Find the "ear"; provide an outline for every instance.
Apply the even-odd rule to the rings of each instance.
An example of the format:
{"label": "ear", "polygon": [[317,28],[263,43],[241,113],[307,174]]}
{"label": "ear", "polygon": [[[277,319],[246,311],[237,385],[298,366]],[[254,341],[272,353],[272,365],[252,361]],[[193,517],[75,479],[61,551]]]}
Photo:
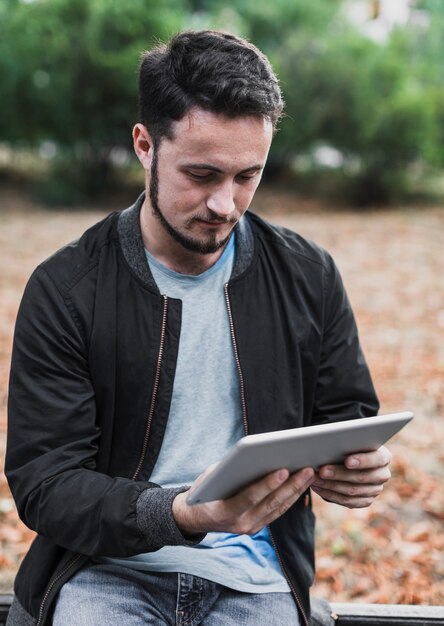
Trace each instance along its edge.
{"label": "ear", "polygon": [[150,170],[154,146],[150,135],[146,127],[142,123],[137,123],[133,129],[133,143],[135,152],[144,169]]}

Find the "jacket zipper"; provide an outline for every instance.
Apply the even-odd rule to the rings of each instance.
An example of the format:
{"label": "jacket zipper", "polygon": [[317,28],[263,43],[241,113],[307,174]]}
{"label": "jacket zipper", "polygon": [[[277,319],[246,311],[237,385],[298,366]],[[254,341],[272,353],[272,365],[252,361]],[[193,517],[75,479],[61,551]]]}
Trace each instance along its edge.
{"label": "jacket zipper", "polygon": [[164,349],[166,330],[166,325],[168,302],[168,296],[163,295],[164,304],[163,305],[163,314],[161,332],[160,343],[153,389],[150,407],[148,416],[146,426],[142,449],[139,461],[135,471],[132,477],[132,480],[136,480],[142,468],[145,458],[147,450],[151,426],[153,418],[159,384],[161,367]]}
{"label": "jacket zipper", "polygon": [[58,581],[63,578],[66,574],[84,555],[78,554],[71,559],[59,574],[52,579],[49,584],[47,588],[39,609],[38,622],[37,620],[36,626],[40,626],[42,624],[43,614],[44,616],[45,605],[52,590]]}
{"label": "jacket zipper", "polygon": [[249,430],[248,425],[245,394],[244,379],[239,357],[237,345],[230,301],[228,291],[228,283],[224,283],[224,291],[227,309],[230,331],[232,342],[234,355],[240,382],[240,393],[241,399],[242,417],[245,435],[248,435]]}
{"label": "jacket zipper", "polygon": [[273,546],[277,556],[280,566],[295,600],[297,606],[304,621],[305,626],[309,626],[309,622],[302,603],[298,594],[285,570],[280,554],[278,549],[270,526],[268,526],[269,533],[272,541]]}
{"label": "jacket zipper", "polygon": [[[151,400],[140,459],[131,480],[136,480],[140,472],[144,462],[148,444],[149,437],[160,378],[160,373],[164,349],[166,330],[166,325],[168,302],[168,297],[163,294],[163,313],[161,331],[160,344],[157,362],[155,378]],[[51,592],[54,587],[66,574],[71,568],[75,564],[81,559],[83,555],[78,554],[52,579],[48,585],[40,606],[38,620],[35,626],[41,626],[45,605]]]}
{"label": "jacket zipper", "polygon": [[[245,435],[249,435],[249,431],[246,407],[244,379],[239,356],[230,301],[228,291],[228,282],[224,286],[224,290],[228,314],[229,323],[235,359],[240,379],[240,388],[242,411],[242,415]],[[309,622],[306,615],[304,608],[299,596],[286,572],[272,532],[270,526],[268,526],[271,540],[284,576],[286,579],[297,606],[303,618],[305,626],[309,626]]]}

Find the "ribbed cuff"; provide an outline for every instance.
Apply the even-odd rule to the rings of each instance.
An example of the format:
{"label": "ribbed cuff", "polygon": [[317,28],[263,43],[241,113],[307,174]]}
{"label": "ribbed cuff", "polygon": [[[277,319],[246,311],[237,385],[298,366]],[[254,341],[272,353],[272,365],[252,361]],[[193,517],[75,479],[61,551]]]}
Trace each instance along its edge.
{"label": "ribbed cuff", "polygon": [[192,546],[197,544],[205,538],[206,533],[201,533],[195,536],[191,539],[184,536],[177,526],[173,516],[172,509],[173,500],[178,494],[188,490],[190,488],[185,486],[177,488],[148,488],[141,492],[136,504],[137,524],[146,541],[150,550],[156,550],[167,545],[173,545]]}

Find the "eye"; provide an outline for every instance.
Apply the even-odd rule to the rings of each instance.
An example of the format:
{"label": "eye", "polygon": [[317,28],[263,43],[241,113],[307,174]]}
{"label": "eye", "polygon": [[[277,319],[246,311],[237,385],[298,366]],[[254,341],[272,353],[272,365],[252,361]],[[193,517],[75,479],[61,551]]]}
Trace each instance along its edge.
{"label": "eye", "polygon": [[258,173],[259,172],[255,172],[252,174],[238,175],[237,178],[242,181],[248,181],[253,180],[257,177]]}
{"label": "eye", "polygon": [[199,171],[200,172],[193,172],[191,171],[187,173],[193,180],[202,181],[207,181],[213,178],[214,177],[214,173],[213,172],[209,172],[203,173]]}

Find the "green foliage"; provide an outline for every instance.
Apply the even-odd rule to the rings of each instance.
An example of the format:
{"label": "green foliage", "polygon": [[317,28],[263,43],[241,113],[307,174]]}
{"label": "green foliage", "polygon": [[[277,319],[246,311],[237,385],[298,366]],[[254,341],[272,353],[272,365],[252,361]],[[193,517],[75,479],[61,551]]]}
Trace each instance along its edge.
{"label": "green foliage", "polygon": [[2,69],[7,82],[5,100],[13,103],[15,114],[9,117],[10,133],[16,135],[22,124],[26,125],[25,139],[32,141],[50,137],[66,145],[84,141],[96,144],[121,144],[128,135],[128,124],[136,118],[136,63],[141,51],[155,38],[167,36],[181,27],[179,0],[164,1],[160,4],[152,0],[132,0],[128,3],[120,3],[115,0],[35,0],[30,4],[9,1],[9,10],[3,10],[4,36],[2,40],[2,53],[7,51],[8,59],[1,55]]}
{"label": "green foliage", "polygon": [[1,88],[0,139],[15,145],[39,146],[42,141],[54,141],[62,158],[54,165],[49,194],[54,198],[68,195],[86,197],[114,181],[110,157],[116,147],[131,149],[130,127],[137,119],[136,80],[138,55],[156,39],[164,39],[181,28],[224,28],[249,38],[268,55],[279,75],[287,104],[287,115],[274,142],[270,160],[278,172],[304,160],[318,182],[326,174],[325,166],[316,161],[316,150],[327,145],[340,153],[343,165],[327,174],[340,191],[359,204],[392,200],[407,192],[412,165],[444,168],[444,3],[440,0],[418,0],[417,7],[429,21],[422,26],[414,23],[394,30],[386,41],[378,44],[349,22],[343,0],[236,0],[228,5],[224,0],[127,0],[2,0],[0,7],[0,66]]}
{"label": "green foliage", "polygon": [[[305,155],[309,160],[319,146],[327,145],[339,151],[343,158],[343,167],[328,176],[335,182],[339,192],[358,204],[386,202],[403,196],[408,191],[411,166],[419,163],[442,167],[444,163],[444,30],[444,3],[440,0],[423,0],[424,17],[430,20],[429,26],[411,25],[393,30],[385,43],[375,42],[349,21],[344,2],[337,0],[300,0],[267,2],[263,0],[237,0],[236,9],[240,17],[240,34],[246,35],[268,54],[280,78],[287,105],[287,116],[282,122],[270,155],[276,171],[291,166],[296,156]],[[326,179],[313,157],[309,176],[305,176],[305,183]],[[224,11],[222,3],[212,0],[211,5],[214,15]]]}
{"label": "green foliage", "polygon": [[340,35],[327,35],[322,39],[315,40],[305,34],[297,34],[289,39],[285,48],[286,55],[280,59],[280,72],[291,118],[284,120],[277,145],[288,152],[295,146],[300,150],[310,151],[320,144],[332,146],[342,153],[345,165],[354,163],[353,183],[350,187],[352,198],[359,203],[366,203],[366,192],[369,202],[390,200],[402,185],[402,179],[408,165],[419,158],[428,129],[430,112],[423,107],[422,90],[411,78],[407,66],[390,46],[381,46],[344,27]]}
{"label": "green foliage", "polygon": [[1,8],[0,73],[2,77],[2,115],[0,119],[0,133],[3,140],[35,147],[45,140],[55,141],[63,155],[63,163],[71,163],[70,167],[62,166],[65,174],[63,184],[59,175],[60,165],[56,164],[48,189],[50,195],[54,195],[54,185],[59,185],[63,196],[71,186],[74,196],[83,184],[85,193],[96,192],[96,175],[100,172],[105,184],[112,182],[110,156],[113,147],[131,145],[131,126],[137,119],[137,61],[142,51],[156,39],[168,37],[182,26],[181,0],[132,0],[126,4],[113,0],[35,0],[31,3],[8,0]]}

